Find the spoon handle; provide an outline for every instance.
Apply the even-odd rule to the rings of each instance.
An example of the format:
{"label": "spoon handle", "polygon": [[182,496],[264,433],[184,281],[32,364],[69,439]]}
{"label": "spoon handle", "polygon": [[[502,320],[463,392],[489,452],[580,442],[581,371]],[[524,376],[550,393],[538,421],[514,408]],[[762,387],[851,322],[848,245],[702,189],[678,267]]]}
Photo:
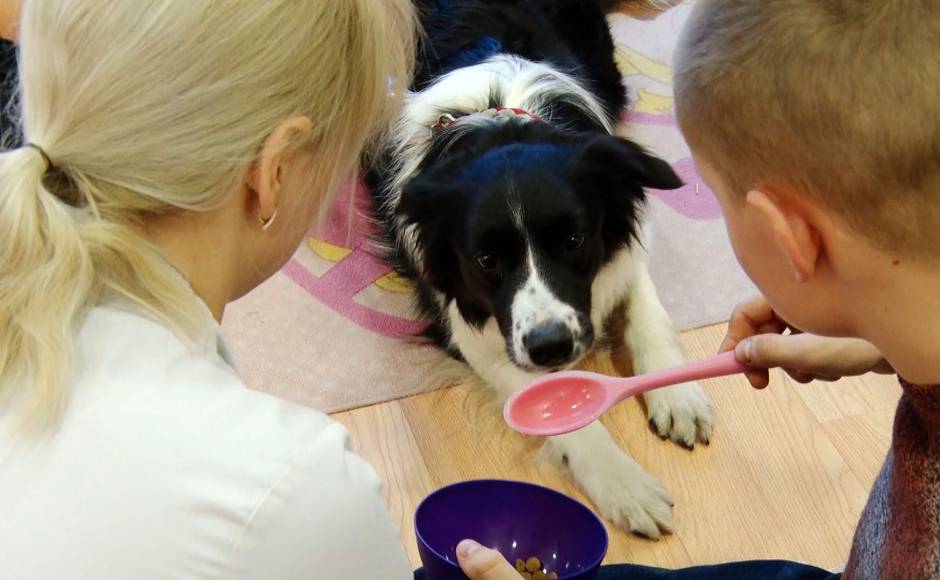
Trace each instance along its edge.
{"label": "spoon handle", "polygon": [[623,392],[617,399],[621,400],[627,397],[632,396],[657,388],[691,381],[743,373],[748,367],[739,362],[733,350],[725,353],[667,369],[651,372],[622,380]]}

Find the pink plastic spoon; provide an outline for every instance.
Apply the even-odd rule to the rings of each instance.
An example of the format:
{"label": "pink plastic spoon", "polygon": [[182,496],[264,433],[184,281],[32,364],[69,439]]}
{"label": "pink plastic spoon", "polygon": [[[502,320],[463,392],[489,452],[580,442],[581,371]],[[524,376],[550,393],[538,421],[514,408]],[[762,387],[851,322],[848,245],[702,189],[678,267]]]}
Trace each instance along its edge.
{"label": "pink plastic spoon", "polygon": [[744,372],[748,368],[737,360],[733,351],[676,367],[627,378],[620,378],[582,371],[573,371],[553,373],[540,378],[513,395],[504,406],[504,418],[508,425],[515,430],[525,434],[543,436],[558,435],[574,431],[589,424],[597,419],[613,405],[627,398],[654,389],[689,381],[730,375]]}

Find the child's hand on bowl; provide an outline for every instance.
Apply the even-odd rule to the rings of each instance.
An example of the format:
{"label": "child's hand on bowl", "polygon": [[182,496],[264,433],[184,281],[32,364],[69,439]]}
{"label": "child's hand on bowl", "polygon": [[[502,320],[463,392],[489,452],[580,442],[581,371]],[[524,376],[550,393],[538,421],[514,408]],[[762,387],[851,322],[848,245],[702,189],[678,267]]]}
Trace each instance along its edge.
{"label": "child's hand on bowl", "polygon": [[461,570],[472,580],[519,580],[520,576],[513,566],[496,550],[486,548],[473,540],[463,540],[458,544],[456,552]]}

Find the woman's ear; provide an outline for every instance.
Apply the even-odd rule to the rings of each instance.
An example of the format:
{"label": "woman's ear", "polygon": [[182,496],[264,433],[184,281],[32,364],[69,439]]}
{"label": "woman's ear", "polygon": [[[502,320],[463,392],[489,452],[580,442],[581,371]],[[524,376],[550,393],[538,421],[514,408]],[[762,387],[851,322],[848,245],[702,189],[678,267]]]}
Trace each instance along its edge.
{"label": "woman's ear", "polygon": [[280,123],[265,140],[258,156],[250,169],[247,179],[247,186],[250,193],[255,199],[248,205],[250,211],[257,211],[256,218],[263,222],[273,215],[281,201],[281,194],[286,167],[297,144],[309,140],[313,127],[312,121],[307,116],[296,116],[288,119]]}
{"label": "woman's ear", "polygon": [[747,193],[746,203],[761,214],[769,225],[777,243],[790,263],[796,280],[800,282],[808,280],[815,274],[818,262],[824,250],[818,222],[813,211],[806,204],[787,196],[771,192],[769,188],[757,187]]}

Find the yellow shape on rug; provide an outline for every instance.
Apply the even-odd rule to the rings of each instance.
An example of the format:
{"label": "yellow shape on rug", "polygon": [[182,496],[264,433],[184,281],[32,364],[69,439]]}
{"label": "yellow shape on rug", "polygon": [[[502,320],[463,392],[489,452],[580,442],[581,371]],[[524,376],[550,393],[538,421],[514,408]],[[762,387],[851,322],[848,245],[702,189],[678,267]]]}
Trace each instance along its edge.
{"label": "yellow shape on rug", "polygon": [[651,58],[626,45],[617,43],[615,51],[615,60],[623,76],[641,75],[666,85],[671,84],[672,75],[671,68],[666,64]]}
{"label": "yellow shape on rug", "polygon": [[[307,239],[307,245],[316,255],[325,260],[336,263],[341,261],[352,253],[350,249],[339,246],[320,240],[311,237]],[[387,292],[401,294],[410,294],[414,293],[414,286],[410,281],[394,272],[390,272],[375,281],[375,285],[379,288]]]}
{"label": "yellow shape on rug", "polygon": [[646,89],[639,89],[637,101],[633,109],[639,112],[654,114],[667,114],[671,112],[673,107],[673,99],[671,96],[653,92]]}
{"label": "yellow shape on rug", "polygon": [[375,281],[375,285],[381,289],[391,293],[406,294],[410,294],[414,293],[415,289],[414,285],[407,279],[394,272],[389,273]]}
{"label": "yellow shape on rug", "polygon": [[351,252],[351,250],[320,240],[313,238],[308,238],[307,243],[309,248],[320,257],[331,262],[339,262],[348,256]]}

